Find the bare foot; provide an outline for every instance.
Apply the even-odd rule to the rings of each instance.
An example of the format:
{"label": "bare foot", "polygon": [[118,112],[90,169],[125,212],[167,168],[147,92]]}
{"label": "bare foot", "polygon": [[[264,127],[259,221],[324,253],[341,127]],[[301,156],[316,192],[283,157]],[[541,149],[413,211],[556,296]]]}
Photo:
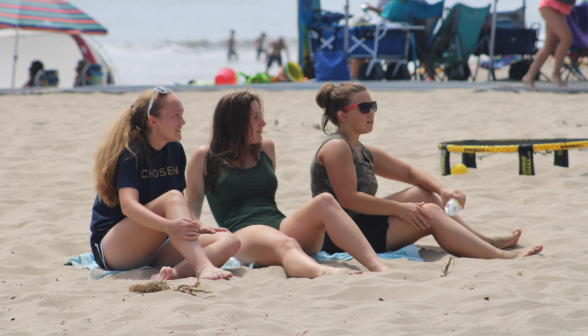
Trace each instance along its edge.
{"label": "bare foot", "polygon": [[156,274],[151,277],[152,280],[171,280],[175,279],[175,277],[173,269],[170,267],[164,266],[166,267],[162,267],[159,274]]}
{"label": "bare foot", "polygon": [[536,245],[530,248],[522,249],[521,249],[513,251],[509,251],[505,256],[506,259],[513,259],[517,258],[526,257],[536,254],[542,251],[543,247],[543,245]]}
{"label": "bare foot", "polygon": [[519,228],[512,230],[512,235],[502,236],[496,236],[491,238],[488,242],[489,243],[495,247],[499,249],[502,249],[510,247],[515,245],[518,241],[522,233],[520,228]]}
{"label": "bare foot", "polygon": [[528,89],[532,91],[537,91],[537,89],[534,85],[534,80],[532,76],[526,75],[522,78],[522,81],[528,85]]}
{"label": "bare foot", "polygon": [[562,80],[559,74],[555,75],[555,74],[550,77],[551,81],[558,85],[559,86],[567,86],[567,83]]}
{"label": "bare foot", "polygon": [[327,266],[323,266],[323,270],[319,276],[328,275],[334,275],[344,271],[349,275],[353,275],[362,274],[363,272],[359,270],[352,270],[345,268],[339,268]]}
{"label": "bare foot", "polygon": [[231,272],[217,268],[211,265],[207,266],[197,269],[195,274],[197,278],[202,279],[213,280],[228,279],[234,276]]}

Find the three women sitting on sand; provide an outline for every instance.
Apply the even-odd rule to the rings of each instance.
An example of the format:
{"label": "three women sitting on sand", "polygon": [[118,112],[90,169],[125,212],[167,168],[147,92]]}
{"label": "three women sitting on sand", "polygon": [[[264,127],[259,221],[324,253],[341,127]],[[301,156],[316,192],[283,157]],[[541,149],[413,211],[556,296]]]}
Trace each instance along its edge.
{"label": "three women sitting on sand", "polygon": [[[323,250],[330,252],[345,250],[371,271],[382,271],[388,269],[375,253],[401,248],[431,233],[448,252],[461,256],[480,258],[515,258],[539,253],[543,246],[513,251],[503,251],[499,249],[515,245],[521,230],[512,231],[514,235],[493,240],[480,234],[459,217],[449,218],[439,207],[451,197],[465,204],[465,195],[457,190],[447,189],[423,171],[394,158],[374,147],[362,146],[358,136],[372,131],[376,106],[363,85],[344,83],[336,87],[328,83],[318,92],[317,102],[324,110],[323,129],[329,120],[339,128],[323,142],[312,164],[312,199],[287,218],[276,208],[275,195],[277,188],[275,147],[271,140],[261,136],[264,125],[261,97],[246,91],[229,94],[221,98],[214,112],[211,143],[196,150],[187,164],[181,143],[181,129],[184,124],[182,103],[170,90],[160,89],[144,92],[134,104],[123,112],[103,137],[97,153],[94,173],[98,194],[93,208],[91,245],[97,263],[104,269],[126,270],[147,266],[164,266],[155,278],[170,279],[192,276],[207,279],[224,279],[233,276],[230,272],[217,269],[234,254],[242,263],[256,262],[264,266],[281,265],[290,276],[312,278],[342,270],[319,264],[308,256]],[[377,186],[374,174],[415,185],[411,188],[383,199],[374,197]],[[205,196],[220,228],[208,228],[198,221]],[[432,192],[442,196],[440,201]],[[182,193],[186,187],[186,199]]]}

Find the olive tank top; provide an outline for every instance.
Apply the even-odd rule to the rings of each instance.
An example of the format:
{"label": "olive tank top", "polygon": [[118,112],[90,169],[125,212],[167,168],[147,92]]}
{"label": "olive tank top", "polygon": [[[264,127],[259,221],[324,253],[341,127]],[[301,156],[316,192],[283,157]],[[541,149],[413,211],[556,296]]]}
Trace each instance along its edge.
{"label": "olive tank top", "polygon": [[[338,200],[336,195],[331,185],[325,166],[318,164],[316,158],[320,150],[325,143],[333,139],[341,139],[347,142],[353,155],[353,162],[356,171],[357,185],[357,191],[365,193],[370,195],[375,196],[378,186],[377,180],[373,171],[373,159],[371,154],[367,148],[360,142],[358,143],[366,162],[359,161],[356,152],[344,137],[335,133],[331,133],[321,144],[311,163],[311,187],[312,197],[327,192],[334,196]],[[349,216],[352,218],[359,214],[348,209],[344,209]]]}
{"label": "olive tank top", "polygon": [[247,226],[260,224],[269,226],[279,230],[279,226],[285,215],[278,210],[275,200],[275,196],[278,184],[271,160],[263,150],[260,153],[260,163],[250,168],[242,170],[223,164],[217,181],[216,196],[211,194],[206,195],[211,211],[217,223],[221,227],[226,228],[233,233]]}

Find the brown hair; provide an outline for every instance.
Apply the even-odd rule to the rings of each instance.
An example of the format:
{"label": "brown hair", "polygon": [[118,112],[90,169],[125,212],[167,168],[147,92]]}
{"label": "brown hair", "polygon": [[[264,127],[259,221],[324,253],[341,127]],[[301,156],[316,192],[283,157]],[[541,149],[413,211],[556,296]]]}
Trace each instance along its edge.
{"label": "brown hair", "polygon": [[[93,177],[95,184],[95,188],[98,194],[98,198],[108,206],[113,207],[119,204],[119,199],[116,189],[116,169],[119,158],[125,149],[135,156],[140,152],[145,153],[148,162],[150,163],[150,146],[147,139],[147,135],[149,131],[147,120],[147,108],[153,92],[153,90],[148,90],[141,94],[134,104],[122,111],[103,135],[101,139],[95,156],[95,160],[93,170]],[[157,94],[150,114],[155,117],[159,117],[161,108],[165,99],[159,99],[159,94]]]}
{"label": "brown hair", "polygon": [[251,103],[257,101],[263,110],[262,100],[259,96],[248,91],[230,93],[222,97],[215,108],[213,118],[211,143],[207,154],[205,166],[205,190],[206,194],[216,195],[216,185],[222,169],[222,165],[223,161],[230,163],[237,161],[237,166],[243,174],[243,170],[247,153],[249,153],[259,162],[258,158],[261,148],[261,144],[248,144],[250,129]]}
{"label": "brown hair", "polygon": [[363,84],[345,82],[338,85],[328,83],[322,86],[316,96],[316,104],[325,111],[324,112],[321,123],[322,129],[326,134],[326,127],[329,121],[335,125],[339,124],[338,123],[336,118],[337,112],[349,105],[349,96],[356,93],[367,91],[367,89]]}

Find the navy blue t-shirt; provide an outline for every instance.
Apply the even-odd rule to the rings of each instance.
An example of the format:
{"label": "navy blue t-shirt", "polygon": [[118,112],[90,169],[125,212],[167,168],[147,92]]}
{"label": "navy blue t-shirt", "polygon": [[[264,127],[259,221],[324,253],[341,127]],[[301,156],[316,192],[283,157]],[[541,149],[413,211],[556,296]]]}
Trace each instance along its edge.
{"label": "navy blue t-shirt", "polygon": [[[137,151],[136,157],[127,150],[123,151],[118,161],[116,171],[116,193],[122,188],[129,187],[138,190],[140,204],[145,205],[167,192],[171,190],[183,191],[186,187],[185,173],[186,157],[182,145],[178,142],[169,142],[158,152],[150,147],[152,154],[152,165],[149,164],[144,154]],[[120,204],[110,207],[99,200],[97,195],[93,207],[90,229],[92,230],[91,245],[97,242],[115,225],[126,217],[122,212]]]}

